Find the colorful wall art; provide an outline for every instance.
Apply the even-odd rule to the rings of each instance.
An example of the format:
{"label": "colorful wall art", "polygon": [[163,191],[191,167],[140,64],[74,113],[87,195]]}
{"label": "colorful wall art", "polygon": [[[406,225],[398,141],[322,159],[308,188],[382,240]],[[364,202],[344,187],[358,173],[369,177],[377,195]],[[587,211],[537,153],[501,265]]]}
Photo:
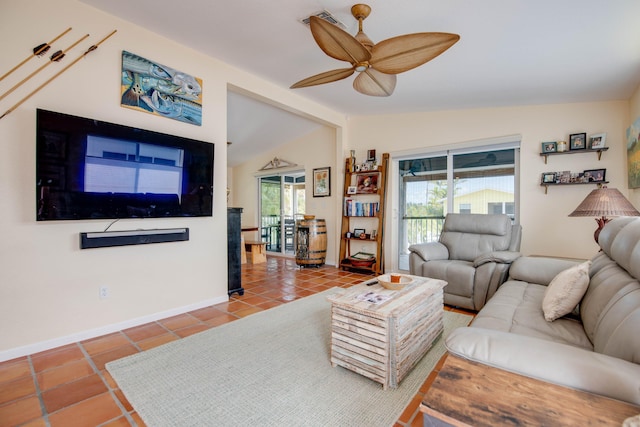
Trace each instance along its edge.
{"label": "colorful wall art", "polygon": [[628,128],[626,133],[627,139],[627,157],[628,179],[628,188],[632,189],[635,188],[640,188],[640,117],[638,117],[632,125]]}
{"label": "colorful wall art", "polygon": [[121,106],[130,108],[200,126],[202,122],[202,80],[185,73],[149,60],[123,50],[122,57]]}

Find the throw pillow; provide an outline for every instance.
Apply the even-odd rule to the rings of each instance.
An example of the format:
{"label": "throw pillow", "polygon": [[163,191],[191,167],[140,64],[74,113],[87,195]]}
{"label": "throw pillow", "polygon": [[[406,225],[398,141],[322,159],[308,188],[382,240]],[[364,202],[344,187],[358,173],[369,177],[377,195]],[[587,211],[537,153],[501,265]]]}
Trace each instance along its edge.
{"label": "throw pillow", "polygon": [[570,313],[578,304],[584,295],[589,285],[589,269],[592,261],[587,261],[563,271],[556,275],[545,291],[542,306],[545,319],[550,322]]}

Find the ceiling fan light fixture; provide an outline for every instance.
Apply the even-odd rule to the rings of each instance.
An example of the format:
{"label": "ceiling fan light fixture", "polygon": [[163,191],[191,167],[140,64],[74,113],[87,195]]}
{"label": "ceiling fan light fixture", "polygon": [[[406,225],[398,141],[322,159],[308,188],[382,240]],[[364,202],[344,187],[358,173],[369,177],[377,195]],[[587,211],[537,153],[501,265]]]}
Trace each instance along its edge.
{"label": "ceiling fan light fixture", "polygon": [[389,96],[393,93],[396,83],[395,75],[412,69],[424,64],[443,53],[459,40],[460,36],[456,34],[433,32],[406,34],[390,38],[374,44],[362,30],[363,20],[369,16],[371,8],[364,4],[356,4],[351,8],[352,15],[358,22],[358,32],[355,37],[327,21],[315,16],[309,18],[311,32],[315,41],[323,52],[334,59],[348,62],[351,67],[329,71],[312,76],[293,84],[290,88],[298,88],[333,82],[347,78],[355,72],[359,73],[354,82],[354,89],[363,94],[373,96]]}

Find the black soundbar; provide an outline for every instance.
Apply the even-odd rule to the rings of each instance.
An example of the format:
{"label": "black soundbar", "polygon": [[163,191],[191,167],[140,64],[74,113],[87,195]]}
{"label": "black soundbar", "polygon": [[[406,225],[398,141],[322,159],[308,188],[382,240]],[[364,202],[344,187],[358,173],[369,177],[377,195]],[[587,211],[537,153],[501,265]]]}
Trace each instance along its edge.
{"label": "black soundbar", "polygon": [[169,242],[184,241],[189,241],[189,228],[175,228],[173,229],[162,229],[140,230],[93,232],[84,232],[80,233],[80,248],[83,249],[119,246]]}

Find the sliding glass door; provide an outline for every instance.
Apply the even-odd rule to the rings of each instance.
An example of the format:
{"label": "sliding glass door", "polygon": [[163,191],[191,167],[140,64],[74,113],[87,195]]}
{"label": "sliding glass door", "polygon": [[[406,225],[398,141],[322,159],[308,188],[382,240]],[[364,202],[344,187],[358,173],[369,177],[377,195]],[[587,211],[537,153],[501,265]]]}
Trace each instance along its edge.
{"label": "sliding glass door", "polygon": [[294,234],[295,220],[304,216],[305,198],[305,178],[304,171],[287,173],[260,177],[259,190],[260,194],[261,230],[261,239],[266,243],[266,251],[276,254],[294,255]]}
{"label": "sliding glass door", "polygon": [[517,212],[516,203],[517,159],[519,155],[519,144],[507,144],[507,146],[493,146],[433,153],[399,160],[400,220],[398,226],[398,269],[408,270],[408,249],[411,244],[438,241],[445,217],[448,212],[489,214],[502,213],[509,215],[515,222]]}

